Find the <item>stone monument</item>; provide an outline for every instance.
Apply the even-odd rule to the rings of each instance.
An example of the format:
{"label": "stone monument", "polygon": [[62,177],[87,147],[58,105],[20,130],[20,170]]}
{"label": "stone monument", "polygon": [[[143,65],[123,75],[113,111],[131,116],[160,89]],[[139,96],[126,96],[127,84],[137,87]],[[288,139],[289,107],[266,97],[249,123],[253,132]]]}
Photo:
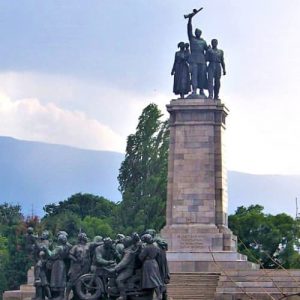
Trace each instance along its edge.
{"label": "stone monument", "polygon": [[[225,105],[218,99],[218,95],[206,97],[203,91],[204,87],[203,81],[207,80],[207,73],[200,76],[193,74],[197,68],[202,70],[202,64],[206,65],[205,59],[210,52],[217,51],[216,45],[211,49],[201,37],[201,30],[196,29],[193,36],[191,20],[201,9],[185,16],[188,20],[187,30],[191,48],[191,57],[187,60],[190,66],[192,91],[190,96],[171,101],[167,108],[170,115],[170,139],[168,169],[167,216],[166,225],[161,232],[162,236],[168,241],[169,247],[168,258],[170,266],[172,272],[195,271],[215,271],[221,268],[232,269],[241,269],[258,268],[258,266],[247,261],[245,256],[237,253],[237,240],[228,227],[228,217],[227,174],[225,158],[225,132],[226,118],[229,112]],[[222,55],[215,55],[216,59],[209,60],[210,66],[219,70],[223,69],[223,74],[226,75],[223,53],[220,49]],[[219,92],[219,78],[213,82],[217,87]],[[198,84],[196,78],[200,78]],[[196,93],[199,88],[200,94]]]}
{"label": "stone monument", "polygon": [[214,271],[219,269],[216,263],[227,268],[258,268],[255,264],[248,263],[245,256],[237,253],[237,240],[228,227],[227,221],[228,217],[227,212],[227,172],[224,154],[225,150],[225,124],[228,108],[218,100],[214,100],[201,98],[199,99],[186,99],[172,100],[167,109],[170,114],[170,137],[168,177],[167,214],[167,222],[161,233],[168,242],[169,246],[168,257],[171,271]]}

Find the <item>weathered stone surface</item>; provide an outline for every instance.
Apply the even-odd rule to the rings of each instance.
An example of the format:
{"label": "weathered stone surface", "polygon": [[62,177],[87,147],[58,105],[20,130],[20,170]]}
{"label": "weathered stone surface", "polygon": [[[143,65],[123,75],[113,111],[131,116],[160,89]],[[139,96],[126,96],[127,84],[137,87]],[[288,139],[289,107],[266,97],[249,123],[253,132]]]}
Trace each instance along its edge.
{"label": "weathered stone surface", "polygon": [[20,290],[6,291],[3,294],[3,300],[26,300],[26,299],[30,300],[35,294],[35,287],[33,286],[34,278],[34,267],[32,267],[28,270],[27,275],[27,284],[22,285],[20,286]]}
{"label": "weathered stone surface", "polygon": [[168,287],[168,300],[181,300],[186,299],[193,300],[213,300],[214,298],[216,288],[220,274],[216,273],[194,273],[185,272],[187,273],[180,272],[182,273],[171,273],[171,281]]}
{"label": "weathered stone surface", "polygon": [[[224,143],[225,121],[228,111],[221,102],[208,99],[189,99],[187,100],[173,100],[167,107],[170,114],[170,134],[168,178],[167,223],[161,233],[167,240],[169,244],[168,258],[170,262],[171,271],[192,271],[214,271],[218,268],[212,259],[211,253],[228,251],[228,255],[217,255],[216,259],[221,259],[223,266],[228,266],[232,269],[237,269],[238,265],[242,269],[253,268],[252,264],[249,264],[244,256],[240,257],[236,251],[237,247],[236,238],[227,227],[227,208],[228,204],[227,195],[227,172],[224,157],[225,141]],[[234,264],[237,260],[241,260],[241,262]],[[189,253],[193,253],[192,260]]]}
{"label": "weathered stone surface", "polygon": [[3,294],[3,300],[20,300],[31,299],[35,294],[35,289],[33,285],[29,285],[25,287],[25,285],[20,287],[20,290],[9,291],[5,291]]}
{"label": "weathered stone surface", "polygon": [[[239,270],[237,271],[229,270],[221,275],[216,291],[216,295],[215,299],[219,300],[230,299],[239,299],[243,300],[248,299],[256,299],[260,300],[271,299],[282,299],[286,296],[298,293],[300,293],[300,288],[299,284],[300,280],[300,270],[269,270],[263,269],[261,270],[253,270],[243,271]],[[288,299],[299,299],[299,295],[295,298],[296,296],[289,296]]]}
{"label": "weathered stone surface", "polygon": [[228,112],[225,106],[218,101],[203,99],[191,99],[189,100],[173,100],[167,107],[170,114],[170,141],[169,168],[168,176],[169,184],[168,191],[167,226],[175,224],[202,224],[227,225],[227,183],[224,159],[222,155],[223,137],[225,122],[225,118]]}

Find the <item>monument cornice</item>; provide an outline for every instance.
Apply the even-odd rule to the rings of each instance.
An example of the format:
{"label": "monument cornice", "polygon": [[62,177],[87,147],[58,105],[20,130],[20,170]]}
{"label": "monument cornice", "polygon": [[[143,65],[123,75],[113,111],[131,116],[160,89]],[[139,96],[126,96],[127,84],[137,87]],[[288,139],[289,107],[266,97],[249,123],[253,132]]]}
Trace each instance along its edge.
{"label": "monument cornice", "polygon": [[203,111],[208,110],[206,111],[216,110],[223,111],[226,115],[226,117],[229,113],[229,109],[219,100],[205,99],[200,99],[202,98],[198,99],[177,99],[171,100],[170,104],[166,105],[168,112],[170,112],[178,110],[193,110],[191,111],[199,110]]}

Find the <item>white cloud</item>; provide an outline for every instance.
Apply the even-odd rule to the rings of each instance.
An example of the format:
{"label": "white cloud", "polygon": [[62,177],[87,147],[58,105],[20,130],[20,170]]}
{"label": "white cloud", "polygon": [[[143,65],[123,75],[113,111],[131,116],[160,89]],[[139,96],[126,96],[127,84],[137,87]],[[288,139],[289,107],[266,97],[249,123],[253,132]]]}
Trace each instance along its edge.
{"label": "white cloud", "polygon": [[81,111],[88,115],[91,118],[98,120],[111,128],[126,140],[126,136],[134,131],[137,123],[137,119],[143,109],[149,102],[153,102],[153,98],[149,100],[149,95],[141,95],[134,91],[126,91],[119,88],[111,83],[71,77],[58,74],[51,75],[42,73],[28,72],[5,72],[0,74],[0,89],[13,99],[34,98],[38,98],[42,104],[53,103],[63,109]]}
{"label": "white cloud", "polygon": [[88,118],[86,114],[82,112],[63,109],[53,103],[42,104],[37,98],[16,100],[12,100],[3,93],[0,96],[0,135],[9,136],[27,140],[31,140],[62,144],[83,148],[117,151],[122,152],[125,146],[124,141],[120,136],[107,126],[94,119]]}
{"label": "white cloud", "polygon": [[[11,98],[1,96],[0,109],[0,134],[19,138],[72,145],[83,148],[112,150],[124,152],[127,136],[135,131],[139,116],[145,106],[151,102],[157,103],[166,117],[169,117],[165,107],[172,97],[171,93],[167,95],[156,90],[143,95],[135,91],[126,91],[107,83],[58,75],[49,75],[37,73],[11,73],[0,73],[0,89]],[[266,90],[264,94],[255,95],[254,91],[246,91],[242,93],[238,90],[232,92],[224,82],[230,78],[223,78],[224,84],[221,95],[230,112],[227,121],[227,145],[228,169],[253,173],[266,174],[300,174],[300,161],[298,157],[300,150],[300,126],[298,113],[300,109],[300,103],[296,97],[287,94],[286,89]]]}
{"label": "white cloud", "polygon": [[[168,115],[165,109],[165,104],[169,101],[168,97],[155,91],[147,95],[140,94],[134,91],[130,91],[122,90],[111,83],[83,79],[57,74],[53,75],[31,72],[5,72],[0,74],[0,90],[14,99],[23,99],[34,98],[39,100],[41,106],[49,107],[49,103],[55,106],[66,112],[82,112],[86,118],[93,119],[110,128],[122,141],[122,148],[119,147],[119,151],[125,152],[126,139],[128,135],[135,132],[139,116],[145,106],[152,102],[157,103],[166,116]],[[90,144],[79,145],[79,147],[89,148]],[[104,149],[99,145],[97,149]],[[45,122],[42,119],[40,126]],[[15,124],[18,121],[14,120]]]}

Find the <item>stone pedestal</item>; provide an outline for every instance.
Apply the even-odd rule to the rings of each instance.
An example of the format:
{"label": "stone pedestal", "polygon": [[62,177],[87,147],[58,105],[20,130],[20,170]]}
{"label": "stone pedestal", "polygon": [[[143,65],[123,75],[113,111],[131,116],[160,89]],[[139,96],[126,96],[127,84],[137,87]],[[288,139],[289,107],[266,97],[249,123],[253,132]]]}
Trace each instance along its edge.
{"label": "stone pedestal", "polygon": [[[236,261],[243,261],[249,267],[245,257],[238,254],[236,238],[228,228],[228,217],[227,212],[228,208],[227,191],[227,173],[224,155],[225,151],[224,134],[226,117],[229,110],[219,101],[208,99],[180,99],[171,101],[167,108],[170,115],[170,137],[168,175],[167,216],[167,222],[161,233],[163,237],[167,239],[169,246],[168,258],[170,262],[171,271],[175,272],[186,271],[212,271],[216,269],[212,253],[218,253],[217,258],[224,267]],[[236,269],[236,265],[231,267]]]}
{"label": "stone pedestal", "polygon": [[35,288],[33,284],[34,282],[34,267],[32,267],[28,270],[27,275],[27,284],[25,284],[21,285],[19,290],[5,291],[3,294],[3,300],[31,300],[35,295]]}

